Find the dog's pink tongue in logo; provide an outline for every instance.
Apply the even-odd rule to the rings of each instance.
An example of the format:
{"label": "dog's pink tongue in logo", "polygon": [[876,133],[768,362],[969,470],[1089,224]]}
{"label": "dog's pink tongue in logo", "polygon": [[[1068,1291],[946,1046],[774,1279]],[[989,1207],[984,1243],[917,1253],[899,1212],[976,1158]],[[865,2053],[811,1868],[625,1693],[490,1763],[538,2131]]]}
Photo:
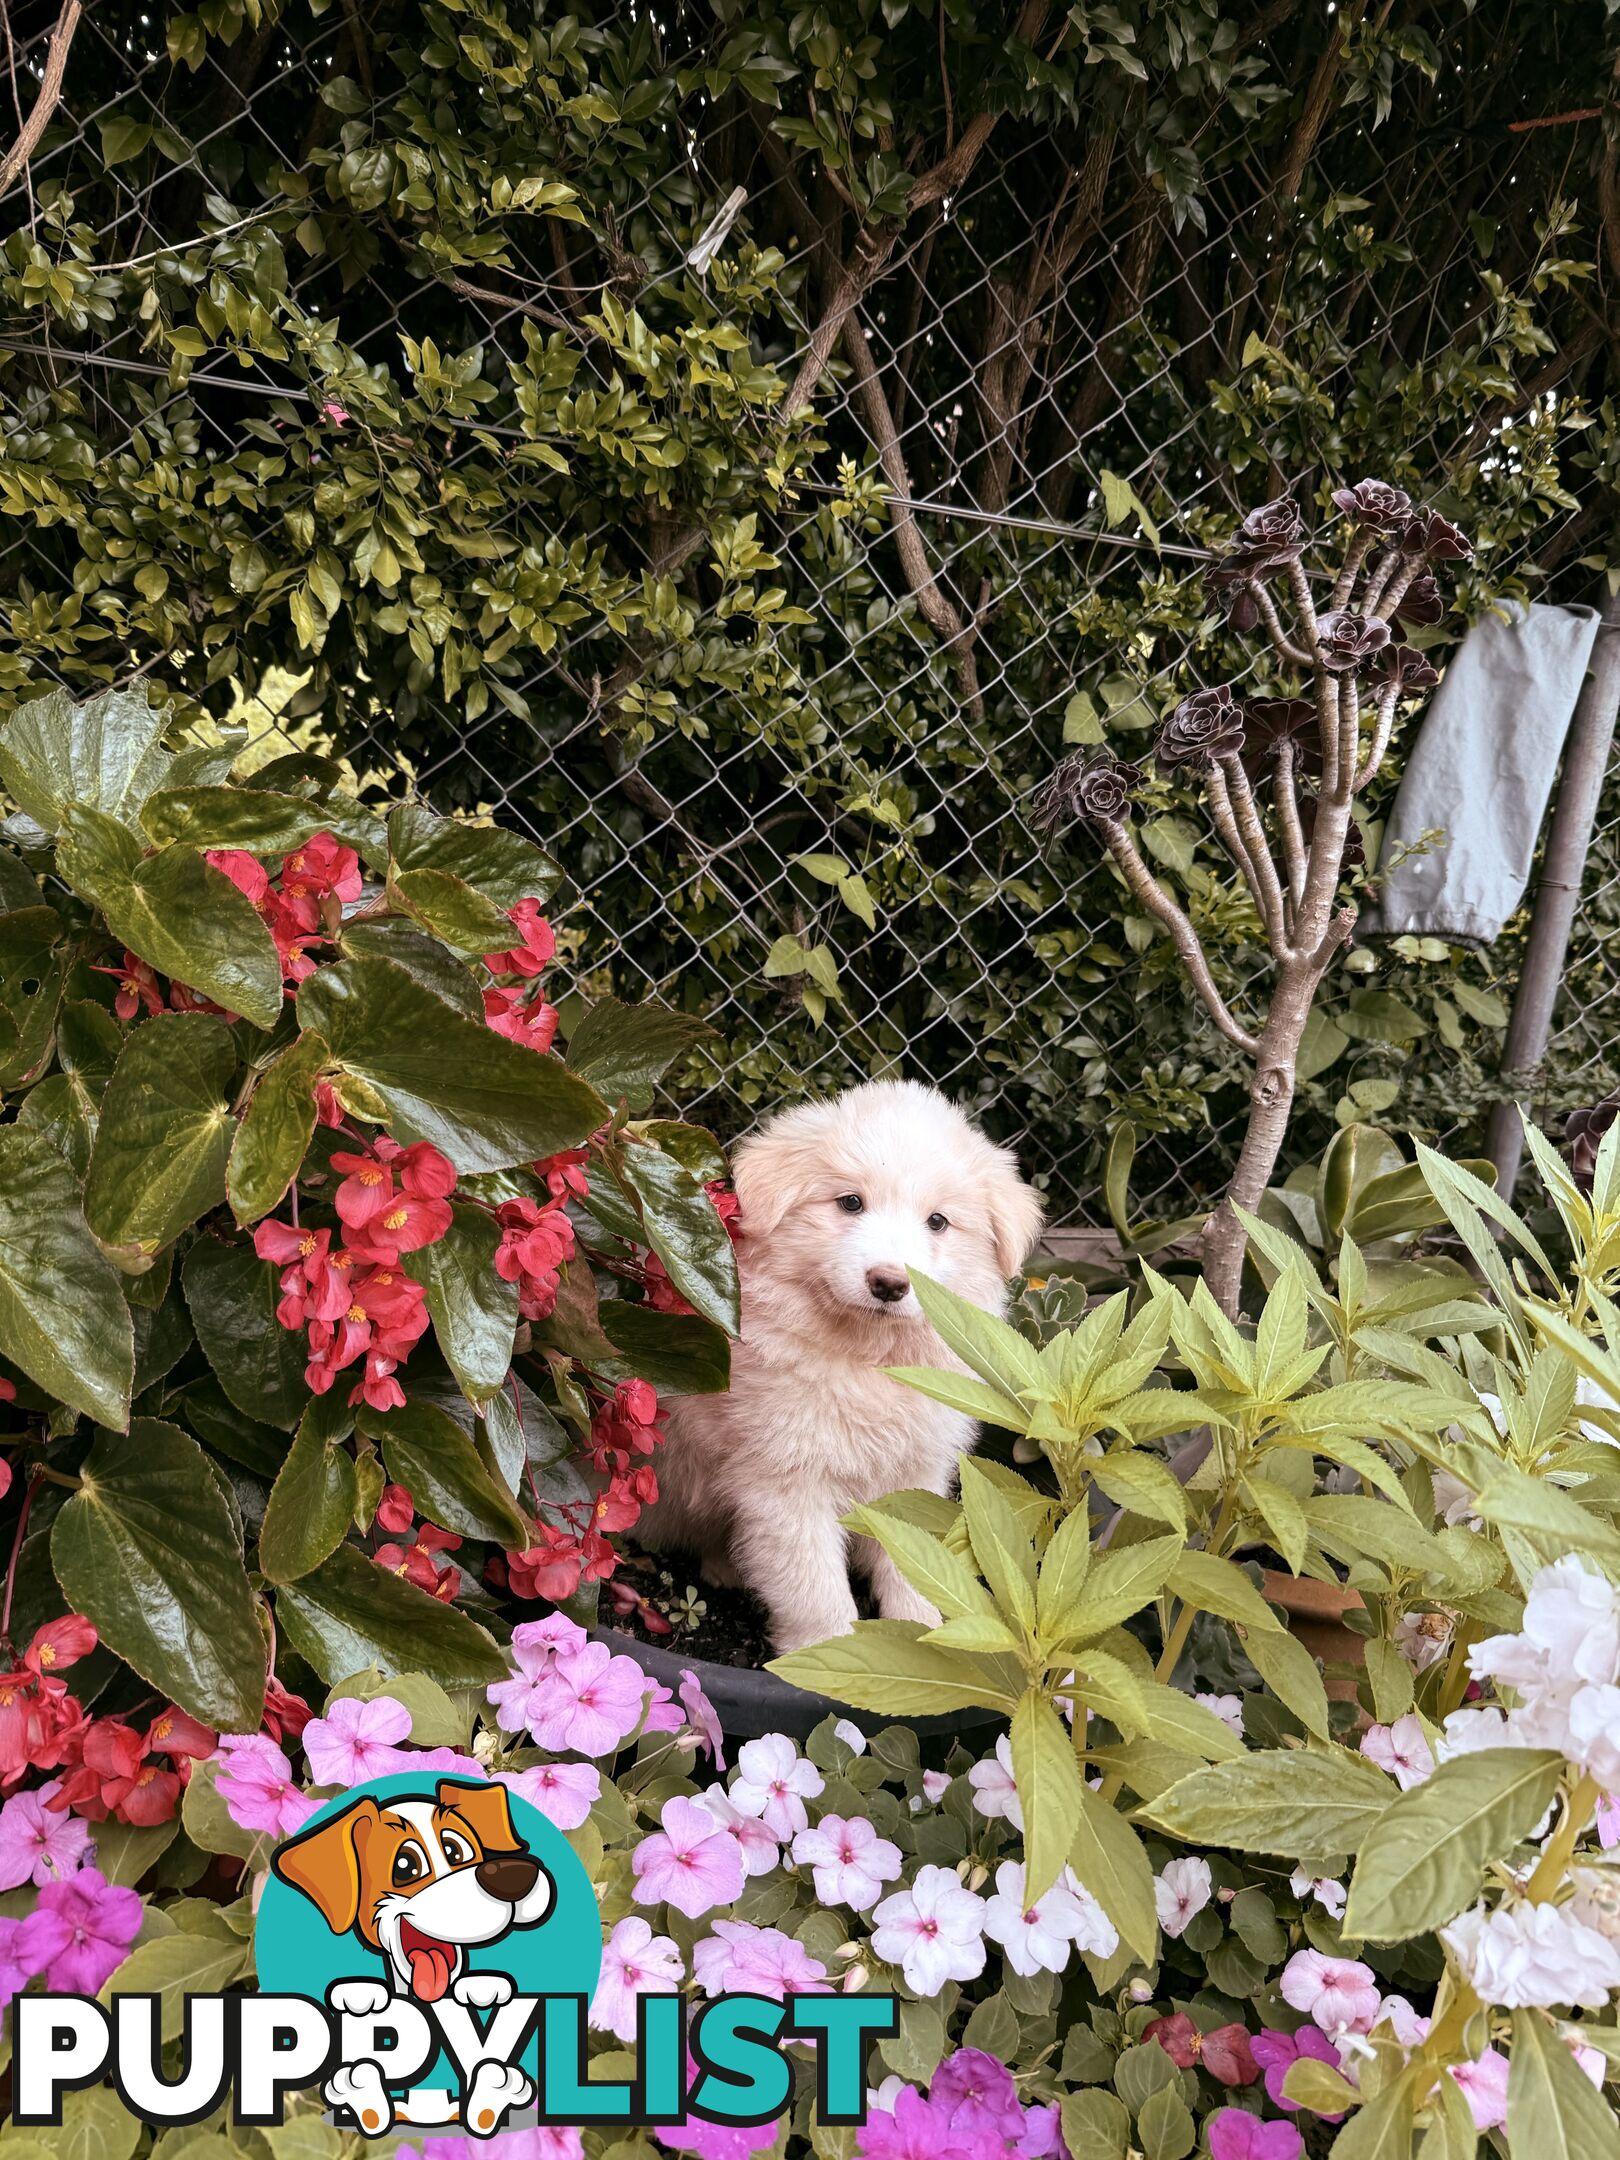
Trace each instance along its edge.
{"label": "dog's pink tongue in logo", "polygon": [[445,1944],[427,1935],[408,1920],[403,1922],[401,1930],[401,1946],[410,1965],[412,1992],[423,2001],[436,2002],[446,1993],[452,1977],[454,1954]]}

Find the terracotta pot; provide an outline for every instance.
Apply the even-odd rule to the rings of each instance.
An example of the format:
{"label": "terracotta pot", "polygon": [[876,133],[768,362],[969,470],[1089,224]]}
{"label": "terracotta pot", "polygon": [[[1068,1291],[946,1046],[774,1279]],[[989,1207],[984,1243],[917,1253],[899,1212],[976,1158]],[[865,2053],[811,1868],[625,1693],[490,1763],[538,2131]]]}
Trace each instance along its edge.
{"label": "terracotta pot", "polygon": [[[1364,1608],[1361,1594],[1335,1585],[1268,1569],[1262,1572],[1262,1595],[1287,1615],[1290,1634],[1327,1667],[1348,1665],[1359,1670],[1365,1663],[1365,1639],[1343,1624],[1345,1613]],[[1333,1700],[1355,1700],[1356,1682],[1353,1675],[1328,1671],[1325,1677],[1326,1694]]]}

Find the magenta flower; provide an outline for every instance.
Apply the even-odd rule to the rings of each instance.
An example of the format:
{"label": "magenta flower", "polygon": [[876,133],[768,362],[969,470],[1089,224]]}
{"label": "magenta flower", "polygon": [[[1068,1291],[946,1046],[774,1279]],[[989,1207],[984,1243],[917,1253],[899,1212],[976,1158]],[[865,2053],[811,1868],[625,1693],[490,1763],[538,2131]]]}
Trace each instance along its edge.
{"label": "magenta flower", "polygon": [[15,1919],[0,1917],[0,2010],[4,2010],[23,1989],[32,1975],[19,1954],[18,1941],[23,1923]]}
{"label": "magenta flower", "polygon": [[943,2109],[951,2128],[994,2142],[1017,2141],[1023,2133],[1024,2121],[1011,2072],[996,2058],[976,2048],[961,2048],[937,2067],[930,2085],[929,2100],[934,2109]]}
{"label": "magenta flower", "polygon": [[912,2088],[904,2085],[895,2096],[892,2109],[871,2109],[865,2123],[857,2132],[857,2153],[865,2160],[984,2160],[984,2147],[967,2132],[954,2129],[944,2108],[933,2105]]}
{"label": "magenta flower", "polygon": [[1060,2105],[1054,2102],[1043,2105],[1034,2103],[1024,2110],[1023,2128],[1016,2142],[1016,2151],[1021,2160],[1070,2160],[1062,2135]]}
{"label": "magenta flower", "polygon": [[18,1963],[31,1975],[43,1975],[48,1993],[95,1995],[123,1962],[143,1921],[142,1901],[134,1890],[107,1884],[99,1870],[89,1866],[67,1881],[50,1882],[42,1889],[36,1909],[23,1920],[12,1947]]}
{"label": "magenta flower", "polygon": [[289,1759],[266,1735],[222,1735],[218,1745],[216,1786],[233,1821],[241,1827],[280,1839],[294,1834],[316,1810],[317,1803],[299,1789]]}
{"label": "magenta flower", "polygon": [[1293,2034],[1266,2028],[1252,2038],[1251,2048],[1255,2061],[1262,2070],[1266,2090],[1273,2104],[1290,2112],[1296,2111],[1298,2103],[1284,2097],[1283,2087],[1289,2069],[1295,2061],[1309,2057],[1337,2070],[1340,2066],[1337,2052],[1330,2041],[1313,2025],[1305,2025]]}
{"label": "magenta flower", "polygon": [[403,1754],[396,1744],[409,1737],[412,1727],[411,1713],[395,1698],[381,1696],[368,1700],[346,1697],[331,1704],[325,1716],[311,1720],[301,1735],[313,1783],[349,1787],[414,1766],[414,1758]]}
{"label": "magenta flower", "polygon": [[[690,2116],[679,2123],[655,2126],[653,2134],[659,2143],[674,2151],[694,2153],[701,2160],[750,2160],[753,2154],[765,2151],[775,2143],[780,2126],[779,2120],[761,2126],[732,2126],[713,2124]],[[697,2067],[689,2055],[687,2061],[687,2089],[696,2082]]]}
{"label": "magenta flower", "polygon": [[[583,2160],[583,2138],[577,2127],[533,2127],[505,2132],[493,2139],[429,2138],[422,2146],[423,2160],[488,2160],[493,2153],[500,2160]],[[409,2156],[411,2147],[401,2148]]]}
{"label": "magenta flower", "polygon": [[633,1899],[640,1904],[669,1903],[690,1918],[696,1918],[717,1906],[732,1903],[741,1893],[746,1873],[737,1843],[718,1828],[709,1812],[692,1801],[677,1795],[666,1802],[660,1815],[661,1830],[642,1840],[632,1853],[632,1869],[637,1879]]}
{"label": "magenta flower", "polygon": [[565,1832],[582,1826],[601,1793],[601,1772],[586,1764],[546,1763],[518,1773],[501,1773],[497,1780],[531,1804],[559,1829]]}
{"label": "magenta flower", "polygon": [[780,2001],[795,1993],[828,1992],[825,1969],[795,1938],[777,1929],[733,1921],[719,1921],[710,1935],[693,1949],[693,1974],[705,1993],[712,1996],[728,1992],[756,1993]]}
{"label": "magenta flower", "polygon": [[793,1841],[792,1856],[796,1863],[811,1865],[817,1898],[823,1906],[845,1905],[862,1912],[875,1903],[884,1885],[899,1878],[903,1859],[898,1845],[880,1836],[869,1819],[828,1814],[816,1826],[800,1831]]}
{"label": "magenta flower", "polygon": [[665,1993],[678,1991],[685,1971],[676,1943],[668,1937],[655,1935],[649,1922],[636,1914],[617,1922],[604,1948],[600,1977],[590,2005],[589,2022],[595,2029],[610,2032],[627,2044],[635,2041],[637,2028],[637,1998],[644,1992]]}
{"label": "magenta flower", "polygon": [[35,1791],[14,1793],[0,1808],[0,1890],[12,1890],[30,1882],[39,1887],[75,1874],[83,1863],[92,1837],[85,1822],[68,1812],[50,1810],[45,1804],[60,1788],[60,1780],[53,1780]]}
{"label": "magenta flower", "polygon": [[1207,2120],[1207,2133],[1212,2160],[1301,2160],[1303,2141],[1297,2126],[1287,2122],[1264,2122],[1242,2109],[1228,2107],[1219,2110]]}
{"label": "magenta flower", "polygon": [[557,1654],[551,1683],[554,1691],[532,1727],[538,1743],[548,1751],[600,1756],[612,1753],[641,1724],[648,1683],[635,1659],[610,1652],[605,1644],[588,1641],[581,1648]]}

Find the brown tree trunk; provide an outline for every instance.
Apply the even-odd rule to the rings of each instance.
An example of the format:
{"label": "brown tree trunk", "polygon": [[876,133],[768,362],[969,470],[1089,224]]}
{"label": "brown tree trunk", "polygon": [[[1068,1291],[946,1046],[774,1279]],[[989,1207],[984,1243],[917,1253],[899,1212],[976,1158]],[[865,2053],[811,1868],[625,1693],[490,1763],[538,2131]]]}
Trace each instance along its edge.
{"label": "brown tree trunk", "polygon": [[1223,1199],[1206,1224],[1201,1239],[1204,1279],[1221,1310],[1234,1319],[1238,1316],[1246,1235],[1235,1208],[1254,1214],[1272,1176],[1286,1136],[1296,1082],[1297,1060],[1320,972],[1308,955],[1286,964],[1278,980],[1260,1042],[1250,1092],[1250,1115],[1239,1159]]}

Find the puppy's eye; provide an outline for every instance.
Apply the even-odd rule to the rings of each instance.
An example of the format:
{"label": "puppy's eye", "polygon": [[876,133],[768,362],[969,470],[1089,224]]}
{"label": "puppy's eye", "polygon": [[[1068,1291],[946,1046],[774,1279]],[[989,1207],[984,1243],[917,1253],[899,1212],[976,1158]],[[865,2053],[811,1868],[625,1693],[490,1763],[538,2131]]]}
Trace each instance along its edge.
{"label": "puppy's eye", "polygon": [[409,1843],[402,1846],[396,1854],[392,1863],[391,1880],[395,1886],[402,1886],[421,1880],[428,1873],[425,1856],[417,1845]]}
{"label": "puppy's eye", "polygon": [[942,1213],[935,1211],[926,1218],[926,1227],[933,1233],[937,1234],[941,1233],[949,1227],[948,1218]]}
{"label": "puppy's eye", "polygon": [[454,1832],[444,1832],[439,1839],[447,1862],[454,1868],[469,1864],[475,1856],[469,1844]]}
{"label": "puppy's eye", "polygon": [[837,1197],[836,1204],[843,1211],[850,1214],[858,1214],[864,1210],[864,1200],[859,1193],[847,1193]]}

